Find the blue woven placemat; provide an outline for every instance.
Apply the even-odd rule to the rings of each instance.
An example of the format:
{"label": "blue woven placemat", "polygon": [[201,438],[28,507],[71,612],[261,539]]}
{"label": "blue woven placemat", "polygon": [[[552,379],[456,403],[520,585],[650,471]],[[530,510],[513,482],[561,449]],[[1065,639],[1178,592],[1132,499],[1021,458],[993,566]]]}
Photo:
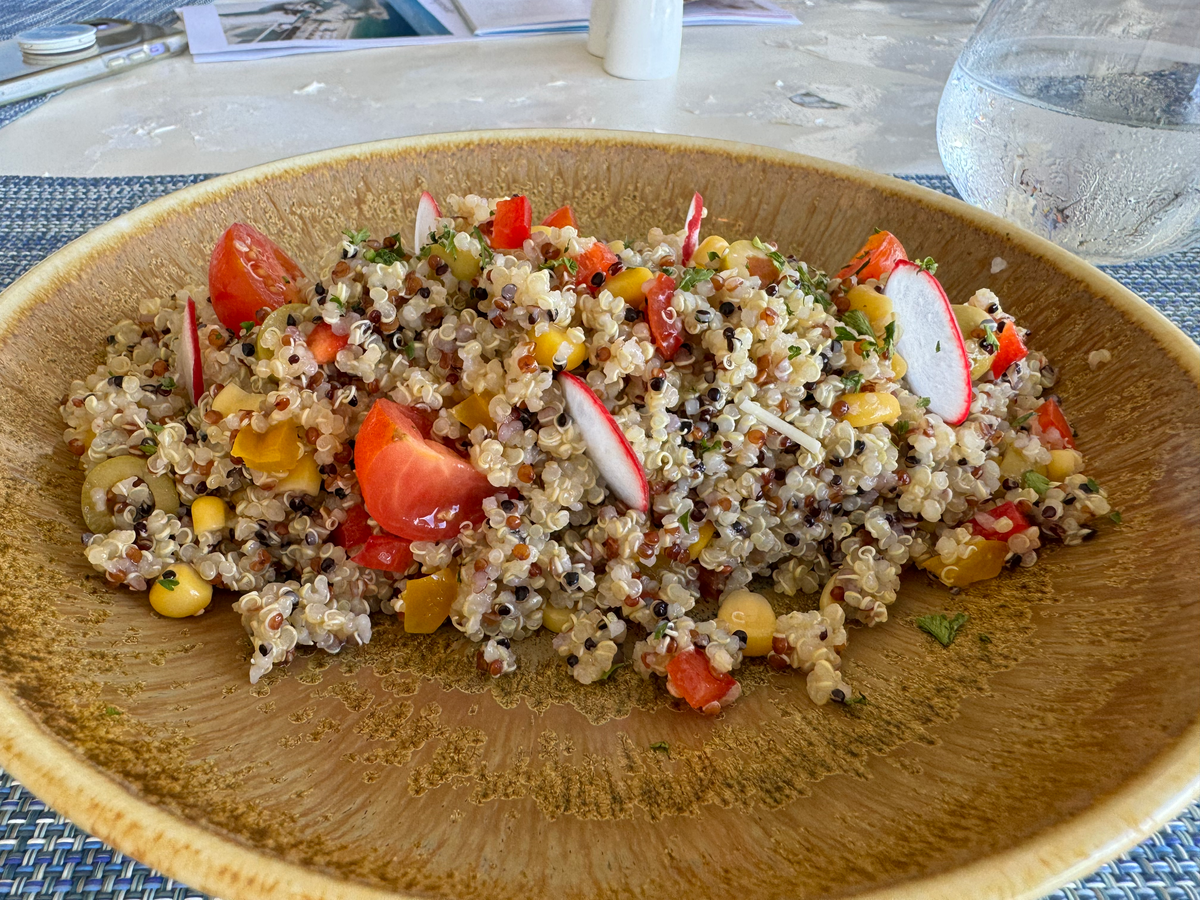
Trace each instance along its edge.
{"label": "blue woven placemat", "polygon": [[[0,770],[0,897],[66,900],[205,900],[203,896],[152,870],[77,829]],[[210,176],[174,176],[105,178],[45,178],[0,176],[0,290],[25,270],[75,237],[136,206]],[[1053,893],[1047,900],[1200,900],[1200,802],[1145,843],[1090,876]],[[1200,249],[1137,264],[1109,267],[1109,273],[1161,310],[1193,338],[1200,341]],[[920,175],[909,180],[953,195],[954,191],[946,177]]]}

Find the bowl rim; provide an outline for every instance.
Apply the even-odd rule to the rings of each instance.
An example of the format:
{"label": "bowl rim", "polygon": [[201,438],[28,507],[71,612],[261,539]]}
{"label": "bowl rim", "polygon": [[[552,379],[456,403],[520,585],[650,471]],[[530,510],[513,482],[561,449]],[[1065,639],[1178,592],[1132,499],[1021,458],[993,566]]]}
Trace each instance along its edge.
{"label": "bowl rim", "polygon": [[[1002,238],[1086,285],[1153,338],[1200,388],[1200,347],[1155,309],[1107,275],[1050,242],[964,202],[910,182],[794,152],[725,140],[634,132],[575,129],[511,129],[425,135],[344,146],[279,160],[208,179],[147,203],[82,235],[31,268],[0,294],[0,340],[16,324],[42,289],[93,255],[135,239],[168,215],[227,195],[237,189],[284,175],[356,160],[384,159],[416,150],[540,142],[574,145],[636,146],[664,151],[702,151],[805,168],[947,213]],[[0,690],[0,764],[50,807],[116,849],[196,889],[227,898],[251,897],[276,900],[383,900],[414,895],[343,880],[270,855],[184,819],[138,796],[113,775],[96,768],[35,720],[7,690]],[[1021,844],[944,872],[857,894],[859,900],[958,900],[961,896],[1034,900],[1120,855],[1161,828],[1200,795],[1200,711],[1193,721],[1139,773],[1088,809],[1033,835]]]}

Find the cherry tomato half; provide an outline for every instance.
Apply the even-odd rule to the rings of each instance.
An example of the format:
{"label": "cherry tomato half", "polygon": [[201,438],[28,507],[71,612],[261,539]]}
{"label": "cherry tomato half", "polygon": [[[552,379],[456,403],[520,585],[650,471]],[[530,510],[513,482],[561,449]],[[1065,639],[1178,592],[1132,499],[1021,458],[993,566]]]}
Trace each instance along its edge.
{"label": "cherry tomato half", "polygon": [[355,443],[355,467],[365,505],[373,518],[388,532],[410,540],[443,540],[457,535],[466,522],[478,524],[484,520],[482,501],[498,492],[475,467],[448,447],[426,436],[419,423],[426,421],[417,413],[389,400],[379,398],[371,409],[358,433]]}
{"label": "cherry tomato half", "polygon": [[527,196],[519,195],[510,199],[497,201],[493,222],[491,241],[493,249],[504,250],[519,249],[531,235],[532,213],[532,206]]}
{"label": "cherry tomato half", "polygon": [[[970,521],[970,527],[975,535],[989,541],[1005,541],[1010,537],[1030,527],[1029,521],[1014,502],[1009,501],[988,510],[978,512]],[[1002,533],[995,529],[996,520],[1007,517],[1012,523],[1012,527],[1007,531]]]}
{"label": "cherry tomato half", "polygon": [[413,561],[410,542],[390,534],[388,535],[372,535],[367,538],[361,550],[351,557],[351,561],[368,568],[401,574],[405,574]]}
{"label": "cherry tomato half", "polygon": [[209,290],[215,313],[225,327],[239,333],[244,322],[261,323],[266,313],[285,304],[306,302],[298,282],[305,277],[298,265],[271,240],[251,226],[236,222],[226,230],[213,249],[209,267]]}
{"label": "cherry tomato half", "polygon": [[859,284],[871,278],[878,279],[889,273],[897,261],[906,258],[906,251],[898,239],[888,231],[877,231],[871,235],[860,249],[837,275],[841,280],[856,274]]}
{"label": "cherry tomato half", "polygon": [[692,708],[701,710],[714,701],[720,702],[738,683],[729,673],[718,674],[713,672],[706,655],[702,650],[694,648],[677,654],[667,665],[667,688],[673,696],[682,697]]}
{"label": "cherry tomato half", "polygon": [[602,242],[596,241],[591,247],[574,257],[577,267],[575,278],[575,283],[580,286],[585,286],[594,295],[604,283],[611,266],[618,261],[618,257]]}
{"label": "cherry tomato half", "polygon": [[357,505],[347,510],[346,520],[332,532],[330,537],[334,544],[346,550],[348,555],[356,553],[373,533],[369,523],[370,516],[366,509],[363,505]]}
{"label": "cherry tomato half", "polygon": [[1075,444],[1073,432],[1059,404],[1052,398],[1043,402],[1037,409],[1037,421],[1041,433],[1040,438],[1042,443],[1052,449],[1075,449]]}
{"label": "cherry tomato half", "polygon": [[652,336],[664,359],[668,361],[673,359],[683,342],[682,325],[676,312],[670,304],[676,288],[675,280],[660,272],[646,290],[646,314]]}
{"label": "cherry tomato half", "polygon": [[998,350],[992,362],[991,370],[994,378],[1000,378],[1013,363],[1025,358],[1029,354],[1014,322],[1007,319],[1000,319],[995,334],[998,345]]}

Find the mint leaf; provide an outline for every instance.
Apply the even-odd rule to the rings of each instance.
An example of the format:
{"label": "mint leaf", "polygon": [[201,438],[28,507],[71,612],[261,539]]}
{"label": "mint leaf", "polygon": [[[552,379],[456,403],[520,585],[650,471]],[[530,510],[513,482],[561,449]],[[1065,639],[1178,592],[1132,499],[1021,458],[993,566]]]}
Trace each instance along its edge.
{"label": "mint leaf", "polygon": [[1023,475],[1022,480],[1025,487],[1035,490],[1039,495],[1043,495],[1049,490],[1051,483],[1047,477],[1033,470],[1028,470]]}
{"label": "mint leaf", "polygon": [[969,621],[969,617],[964,613],[956,613],[952,619],[948,619],[945,614],[925,615],[917,618],[916,623],[919,629],[931,635],[943,645],[948,647],[954,641],[959,630]]}

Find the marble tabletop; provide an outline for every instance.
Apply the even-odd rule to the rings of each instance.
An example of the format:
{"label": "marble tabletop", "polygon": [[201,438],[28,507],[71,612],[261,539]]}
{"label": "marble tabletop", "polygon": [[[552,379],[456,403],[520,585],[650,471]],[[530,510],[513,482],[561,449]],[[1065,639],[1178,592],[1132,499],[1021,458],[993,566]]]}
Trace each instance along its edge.
{"label": "marble tabletop", "polygon": [[938,99],[951,67],[986,4],[980,0],[782,0],[801,22],[800,26],[688,27],[685,32],[678,76],[655,82],[624,81],[605,74],[600,61],[585,52],[585,34],[573,34],[296,56],[255,61],[197,64],[185,55],[64,92],[0,129],[0,174],[86,176],[149,175],[226,172],[275,159],[357,142],[427,133],[494,128],[561,127],[633,130],[732,139],[810,154],[888,173],[941,173],[934,132]]}

